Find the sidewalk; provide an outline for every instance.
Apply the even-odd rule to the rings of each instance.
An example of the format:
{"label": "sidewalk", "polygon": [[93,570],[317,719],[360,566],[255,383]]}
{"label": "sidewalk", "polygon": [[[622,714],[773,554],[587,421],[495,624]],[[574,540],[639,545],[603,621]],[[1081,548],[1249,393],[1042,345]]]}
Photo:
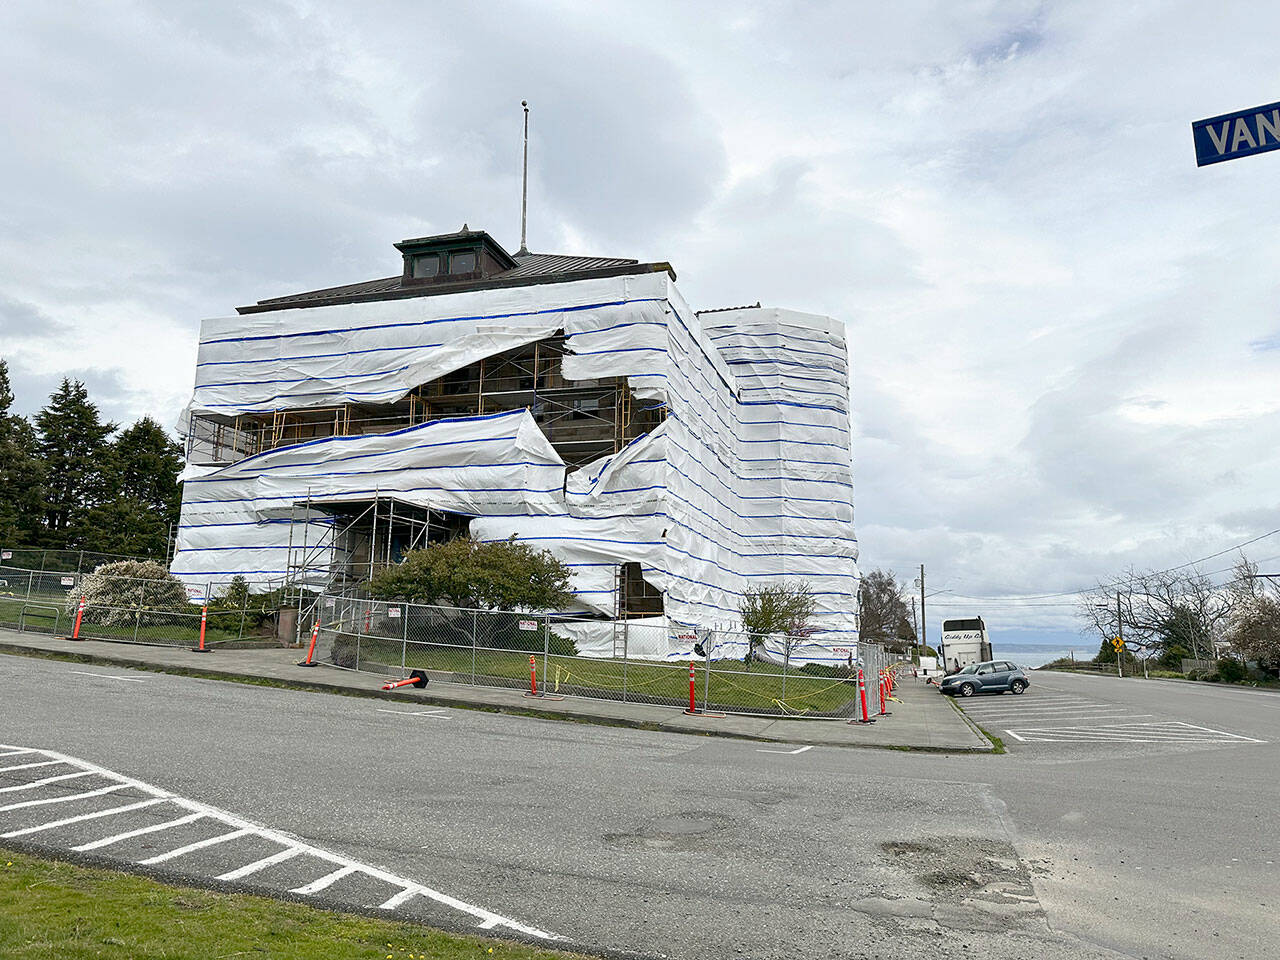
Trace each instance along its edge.
{"label": "sidewalk", "polygon": [[202,655],[183,648],[100,641],[72,641],[0,628],[0,653],[51,655],[93,663],[241,681],[266,681],[312,690],[611,725],[809,745],[912,749],[948,752],[991,752],[993,746],[941,695],[922,681],[905,679],[895,694],[903,702],[891,704],[891,715],[869,725],[833,721],[731,716],[689,716],[672,706],[570,698],[558,700],[528,698],[519,690],[434,682],[420,691],[412,687],[384,694],[378,687],[386,679],[322,665],[310,668],[296,666],[302,651],[286,648],[220,649]]}

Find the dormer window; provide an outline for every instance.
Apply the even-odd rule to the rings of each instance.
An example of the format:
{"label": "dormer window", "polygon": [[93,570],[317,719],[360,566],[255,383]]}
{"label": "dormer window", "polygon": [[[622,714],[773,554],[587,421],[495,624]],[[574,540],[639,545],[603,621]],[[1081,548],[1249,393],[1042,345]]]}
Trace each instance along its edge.
{"label": "dormer window", "polygon": [[469,231],[464,226],[463,230],[455,233],[402,241],[396,245],[404,257],[403,284],[441,284],[481,280],[500,275],[516,268],[519,263],[484,231]]}
{"label": "dormer window", "polygon": [[431,279],[436,277],[440,274],[441,258],[439,254],[424,254],[412,258],[412,266],[411,271],[413,279]]}

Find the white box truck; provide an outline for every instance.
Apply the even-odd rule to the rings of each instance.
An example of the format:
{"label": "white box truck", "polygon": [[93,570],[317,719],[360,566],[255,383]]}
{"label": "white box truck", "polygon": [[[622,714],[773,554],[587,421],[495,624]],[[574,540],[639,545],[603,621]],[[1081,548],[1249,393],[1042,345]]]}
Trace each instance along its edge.
{"label": "white box truck", "polygon": [[943,620],[942,634],[938,649],[944,675],[955,673],[968,664],[984,662],[992,659],[991,646],[982,617]]}

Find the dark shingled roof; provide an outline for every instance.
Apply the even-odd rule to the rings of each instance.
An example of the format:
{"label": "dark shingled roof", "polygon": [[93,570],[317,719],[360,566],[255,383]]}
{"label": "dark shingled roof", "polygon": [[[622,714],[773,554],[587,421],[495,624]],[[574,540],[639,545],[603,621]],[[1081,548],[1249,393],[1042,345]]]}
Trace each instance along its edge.
{"label": "dark shingled roof", "polygon": [[293,308],[427,296],[497,287],[518,286],[630,274],[666,271],[675,280],[675,271],[666,262],[644,263],[631,259],[570,256],[531,253],[513,256],[518,266],[485,279],[426,285],[404,285],[402,275],[261,300],[253,305],[237,308],[239,313],[246,314]]}

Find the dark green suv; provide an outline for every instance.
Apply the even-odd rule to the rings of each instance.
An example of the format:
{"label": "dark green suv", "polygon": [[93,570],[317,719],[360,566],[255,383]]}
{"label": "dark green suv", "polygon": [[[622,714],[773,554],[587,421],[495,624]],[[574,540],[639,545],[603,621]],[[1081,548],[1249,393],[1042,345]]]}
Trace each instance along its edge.
{"label": "dark green suv", "polygon": [[1011,692],[1016,695],[1024,692],[1030,683],[1022,669],[1007,661],[988,661],[966,666],[957,673],[944,677],[939,685],[941,693],[966,697],[978,694]]}

